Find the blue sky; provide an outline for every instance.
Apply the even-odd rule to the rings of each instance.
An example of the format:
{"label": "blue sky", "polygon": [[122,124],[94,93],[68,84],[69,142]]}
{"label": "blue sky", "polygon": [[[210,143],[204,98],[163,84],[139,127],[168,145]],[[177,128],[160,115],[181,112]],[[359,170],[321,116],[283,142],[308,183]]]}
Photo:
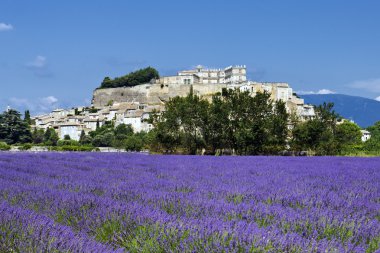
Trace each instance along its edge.
{"label": "blue sky", "polygon": [[0,109],[8,105],[20,110],[30,108],[34,114],[50,110],[56,107],[67,107],[89,104],[93,91],[105,76],[120,76],[142,67],[153,66],[163,75],[175,74],[178,70],[190,68],[199,64],[216,68],[239,64],[247,65],[249,79],[260,81],[287,81],[297,92],[314,93],[331,91],[351,95],[357,95],[375,99],[380,96],[380,1],[322,0],[317,1],[279,0],[203,1],[199,0],[187,1],[143,1],[112,0],[62,1],[37,0],[33,1],[1,0],[0,8]]}

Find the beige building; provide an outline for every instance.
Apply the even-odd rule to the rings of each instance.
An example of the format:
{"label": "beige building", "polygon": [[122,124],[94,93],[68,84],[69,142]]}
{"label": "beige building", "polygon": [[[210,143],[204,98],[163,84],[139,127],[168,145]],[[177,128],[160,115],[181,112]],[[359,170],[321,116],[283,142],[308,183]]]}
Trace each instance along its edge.
{"label": "beige building", "polygon": [[281,101],[285,102],[286,108],[289,113],[294,114],[298,116],[300,120],[304,121],[305,120],[312,119],[315,115],[314,108],[312,105],[308,105],[304,103],[304,99],[300,98],[294,93],[292,88],[290,87],[288,83],[280,82],[247,82],[247,83],[239,87],[240,91],[248,92],[254,96],[259,92],[265,92],[269,93],[272,100],[277,101],[281,100]]}
{"label": "beige building", "polygon": [[[153,110],[159,111],[163,111],[166,103],[171,98],[178,96],[187,96],[191,86],[195,94],[211,100],[212,96],[217,93],[221,93],[225,89],[237,89],[250,93],[253,97],[259,92],[268,92],[273,101],[284,100],[288,112],[297,115],[300,120],[307,120],[313,118],[315,114],[313,106],[305,104],[303,99],[298,97],[288,83],[282,82],[259,82],[247,81],[245,64],[238,66],[230,66],[223,69],[208,69],[198,65],[195,69],[179,71],[176,76],[167,76],[161,78],[155,82],[129,87],[124,87],[104,89],[96,89],[93,94],[92,104],[94,108],[80,108],[77,110],[72,109],[68,110],[60,109],[55,110],[48,114],[35,117],[35,127],[39,129],[45,129],[49,127],[56,129],[62,139],[65,134],[70,135],[72,139],[78,139],[83,129],[86,133],[96,130],[97,125],[101,126],[107,121],[114,121],[115,126],[122,124],[130,124],[135,132],[148,131],[152,130],[152,125],[147,123],[146,119],[148,119]],[[80,110],[79,116],[74,114]]]}
{"label": "beige building", "polygon": [[230,66],[223,69],[207,69],[200,65],[195,68],[196,69],[179,71],[176,76],[170,76],[162,77],[158,82],[164,84],[239,84],[243,83],[247,81],[246,72],[246,65],[234,66]]}

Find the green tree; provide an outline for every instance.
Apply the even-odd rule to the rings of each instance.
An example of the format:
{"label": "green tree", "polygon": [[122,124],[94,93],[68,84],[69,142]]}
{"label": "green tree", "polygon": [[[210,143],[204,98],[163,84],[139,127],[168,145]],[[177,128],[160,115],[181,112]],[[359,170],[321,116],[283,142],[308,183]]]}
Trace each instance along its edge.
{"label": "green tree", "polygon": [[125,138],[126,136],[130,136],[134,134],[133,129],[131,125],[127,125],[123,123],[123,124],[118,125],[114,130],[114,133],[116,138],[121,137]]}
{"label": "green tree", "polygon": [[99,134],[94,137],[92,141],[92,145],[96,147],[112,147],[112,145],[114,141],[114,134],[111,132],[107,132],[103,134]]}
{"label": "green tree", "polygon": [[47,128],[44,135],[44,144],[50,146],[56,146],[59,139],[58,135],[54,129],[52,128]]}
{"label": "green tree", "polygon": [[95,147],[102,147],[103,145],[103,136],[101,135],[97,135],[93,137],[92,140],[92,145]]}
{"label": "green tree", "polygon": [[114,135],[115,137],[113,141],[112,146],[118,148],[124,148],[125,146],[126,139],[134,134],[133,132],[133,128],[128,124],[129,125],[123,124],[119,124],[114,130]]}
{"label": "green tree", "polygon": [[289,115],[286,109],[285,102],[281,101],[274,102],[274,112],[269,122],[270,126],[269,145],[268,143],[267,148],[268,152],[273,153],[278,153],[278,152],[286,149],[287,141],[289,134],[288,126],[289,122]]}
{"label": "green tree", "polygon": [[371,134],[371,138],[378,139],[380,139],[380,121],[376,121],[374,125],[367,128],[367,129]]}
{"label": "green tree", "polygon": [[[274,110],[272,101],[271,101],[269,93],[265,92],[264,93],[258,92],[253,98],[253,103],[249,105],[250,117],[251,122],[247,122],[251,125],[251,136],[250,142],[247,143],[247,148],[248,152],[244,152],[247,154],[251,154],[255,155],[260,154],[264,154],[269,152],[273,152],[272,148],[273,144],[271,142],[271,132],[274,133],[274,129],[271,123],[275,118],[273,115]],[[281,126],[278,126],[280,130],[282,130]],[[282,134],[279,130],[278,133],[275,134]]]}
{"label": "green tree", "polygon": [[143,142],[141,138],[140,139],[138,135],[132,135],[127,138],[125,144],[125,149],[128,151],[141,151],[143,147]]}
{"label": "green tree", "polygon": [[83,144],[82,143],[84,140],[86,136],[85,132],[86,131],[82,130],[80,135],[79,142],[79,143]]}
{"label": "green tree", "polygon": [[207,145],[208,153],[214,154],[219,150],[224,148],[228,148],[228,142],[227,133],[229,122],[229,111],[226,104],[220,95],[216,95],[212,97],[212,102],[210,105],[208,113],[208,122],[206,130],[205,139]]}
{"label": "green tree", "polygon": [[21,119],[21,114],[15,110],[11,109],[0,115],[0,140],[4,141],[8,144],[21,143],[26,143],[31,142],[32,138],[31,132],[28,123]]}
{"label": "green tree", "polygon": [[180,117],[179,104],[183,102],[183,98],[179,97],[174,97],[169,100],[165,105],[165,111],[161,113],[158,112],[152,113],[150,121],[154,126],[152,137],[153,135],[155,139],[154,144],[155,149],[159,150],[163,150],[165,153],[174,152],[181,143],[181,139],[180,124],[181,126]]}
{"label": "green tree", "polygon": [[33,132],[32,133],[32,140],[34,144],[40,144],[44,142],[44,131],[45,130],[41,129],[34,128]]}
{"label": "green tree", "polygon": [[228,144],[226,145],[233,149],[237,154],[244,155],[256,155],[265,153],[269,138],[269,130],[270,126],[269,123],[273,113],[273,105],[269,94],[265,92],[261,93],[259,92],[253,97],[247,92],[241,92],[238,90],[231,90],[229,91],[225,91],[225,104],[226,102],[229,113],[228,118],[228,126],[226,130]]}
{"label": "green tree", "polygon": [[336,130],[335,137],[337,142],[343,146],[349,145],[353,145],[361,143],[361,129],[357,124],[350,122],[346,121],[341,124],[337,125]]}
{"label": "green tree", "polygon": [[179,105],[179,117],[178,119],[181,123],[182,137],[183,135],[182,141],[184,146],[190,154],[196,154],[199,149],[205,147],[204,134],[205,136],[207,121],[207,116],[209,103],[205,100],[202,99],[191,91],[187,97],[185,97]]}
{"label": "green tree", "polygon": [[100,88],[107,88],[124,87],[128,87],[135,86],[141,84],[148,83],[153,79],[157,79],[159,78],[159,74],[157,70],[151,67],[146,67],[148,68],[141,69],[134,72],[130,72],[130,73],[124,76],[120,77],[118,77],[112,80],[111,78],[107,77],[105,77],[101,84]]}
{"label": "green tree", "polygon": [[86,135],[78,142],[82,145],[91,145],[93,140],[91,136],[87,135]]}
{"label": "green tree", "polygon": [[325,103],[315,108],[316,115],[314,119],[304,122],[298,124],[293,128],[292,135],[292,148],[296,150],[310,150],[314,151],[318,155],[332,155],[337,154],[341,151],[341,147],[335,138],[336,132],[336,125],[338,116],[333,109],[333,103]]}
{"label": "green tree", "polygon": [[229,148],[238,154],[246,154],[248,151],[248,147],[252,142],[253,137],[252,126],[253,128],[252,121],[253,112],[250,110],[253,105],[253,99],[248,92],[241,92],[238,90],[225,90],[223,93],[224,102],[227,109],[228,113],[225,129],[226,139],[225,148]]}
{"label": "green tree", "polygon": [[71,140],[71,139],[70,135],[66,134],[65,136],[64,134],[64,140]]}
{"label": "green tree", "polygon": [[374,125],[367,128],[367,129],[371,134],[371,138],[365,142],[364,141],[363,147],[365,151],[367,151],[374,152],[372,151],[379,152],[380,154],[380,121],[379,121],[374,124]]}
{"label": "green tree", "polygon": [[30,114],[29,110],[26,110],[24,114],[24,120],[28,125],[32,125],[30,124],[32,123]]}
{"label": "green tree", "polygon": [[[239,154],[260,154],[268,151],[271,144],[269,138],[271,131],[282,140],[276,140],[276,145],[284,145],[286,132],[282,127],[286,127],[287,115],[284,104],[279,104],[276,111],[268,93],[258,93],[254,98],[247,92],[241,92],[238,90],[229,90],[225,89],[223,95],[218,94],[213,97],[211,104],[206,100],[200,98],[192,93],[192,89],[187,97],[173,97],[165,106],[165,110],[161,115],[157,114],[153,117],[155,128],[153,131],[156,141],[165,151],[173,151],[181,149],[185,150],[188,154],[195,154],[205,147],[207,153],[215,153],[219,150],[232,150]],[[270,124],[271,118],[278,119],[276,128]],[[275,110],[277,118],[272,117]]]}

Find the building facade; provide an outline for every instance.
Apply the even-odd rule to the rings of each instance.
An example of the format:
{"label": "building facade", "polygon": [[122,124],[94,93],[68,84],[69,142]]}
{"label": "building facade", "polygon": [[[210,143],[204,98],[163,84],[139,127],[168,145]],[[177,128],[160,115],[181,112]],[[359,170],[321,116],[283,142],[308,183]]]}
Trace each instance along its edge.
{"label": "building facade", "polygon": [[200,65],[199,64],[195,69],[179,71],[176,76],[167,76],[160,78],[159,82],[163,84],[241,84],[247,81],[246,72],[246,66],[244,65],[230,66],[223,69],[207,69]]}
{"label": "building facade", "polygon": [[[60,139],[69,134],[70,138],[78,141],[81,131],[89,133],[109,121],[113,121],[116,126],[124,123],[131,125],[135,132],[145,131],[146,132],[151,130],[153,126],[146,121],[153,110],[158,111],[164,111],[165,103],[171,98],[177,96],[186,96],[192,86],[194,94],[201,96],[210,100],[215,93],[222,93],[223,89],[238,89],[243,92],[249,92],[253,97],[259,92],[266,92],[270,94],[270,98],[274,101],[284,101],[288,113],[296,115],[301,121],[311,119],[315,116],[314,107],[310,105],[305,104],[303,99],[297,96],[293,91],[289,84],[284,82],[256,82],[247,80],[246,65],[231,66],[221,69],[208,69],[199,65],[195,69],[179,71],[176,76],[167,76],[148,84],[144,84],[133,87],[97,90],[94,91],[93,102],[98,100],[103,102],[94,106],[95,111],[87,108],[68,109],[70,110],[58,109],[51,112],[51,113],[34,117],[36,129],[42,129],[53,128],[58,132]],[[109,101],[113,101],[112,105],[109,105]]]}

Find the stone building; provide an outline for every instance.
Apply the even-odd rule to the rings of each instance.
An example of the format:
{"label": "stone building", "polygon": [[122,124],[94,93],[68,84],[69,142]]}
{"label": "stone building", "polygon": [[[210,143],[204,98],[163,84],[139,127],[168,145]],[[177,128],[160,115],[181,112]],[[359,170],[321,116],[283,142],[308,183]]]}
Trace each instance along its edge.
{"label": "stone building", "polygon": [[290,87],[288,83],[282,82],[247,82],[247,83],[239,87],[240,91],[250,92],[254,96],[259,92],[266,92],[270,94],[270,98],[274,101],[281,101],[285,102],[286,108],[288,113],[293,114],[298,116],[301,121],[306,121],[304,120],[312,119],[315,115],[314,108],[312,105],[308,105],[304,103],[304,99],[300,98],[294,93],[292,88]]}
{"label": "stone building", "polygon": [[131,87],[125,87],[102,89],[96,89],[93,93],[92,106],[95,111],[88,108],[72,109],[68,110],[60,109],[55,110],[48,114],[35,117],[35,127],[45,129],[52,126],[59,134],[62,139],[66,133],[73,139],[77,140],[82,130],[86,133],[96,130],[96,126],[102,126],[107,121],[114,121],[115,126],[122,124],[130,124],[135,132],[146,131],[150,131],[153,126],[145,121],[153,110],[159,111],[163,111],[165,107],[165,103],[175,96],[187,96],[192,87],[193,93],[206,99],[211,100],[213,95],[217,93],[222,93],[223,89],[236,89],[247,92],[254,96],[259,92],[268,92],[272,101],[284,101],[288,112],[297,116],[301,121],[313,118],[315,114],[313,106],[305,104],[303,99],[298,97],[293,91],[289,84],[284,82],[260,82],[248,81],[246,75],[246,65],[239,66],[230,66],[223,69],[207,69],[199,65],[195,69],[179,71],[176,76],[170,76],[162,77],[156,81]]}
{"label": "stone building", "polygon": [[159,83],[166,84],[239,84],[243,83],[247,81],[246,72],[246,65],[234,66],[230,66],[223,69],[207,69],[200,65],[195,68],[196,69],[179,71],[176,76],[168,76],[160,78]]}

